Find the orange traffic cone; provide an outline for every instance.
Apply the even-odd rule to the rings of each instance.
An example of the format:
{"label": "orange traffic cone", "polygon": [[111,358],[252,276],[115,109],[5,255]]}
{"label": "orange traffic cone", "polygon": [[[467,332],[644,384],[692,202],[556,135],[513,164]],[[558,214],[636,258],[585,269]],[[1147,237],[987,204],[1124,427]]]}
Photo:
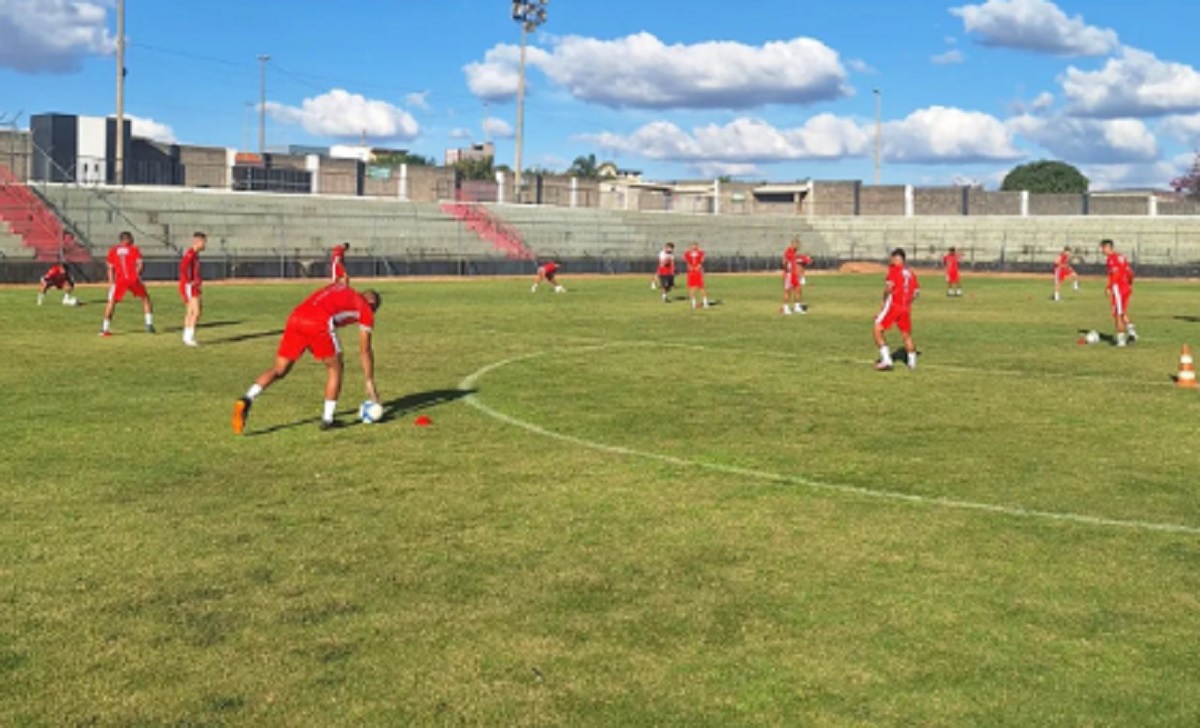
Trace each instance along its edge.
{"label": "orange traffic cone", "polygon": [[1176,380],[1177,386],[1183,388],[1197,388],[1196,375],[1193,366],[1193,359],[1188,344],[1183,344],[1180,360],[1180,368]]}

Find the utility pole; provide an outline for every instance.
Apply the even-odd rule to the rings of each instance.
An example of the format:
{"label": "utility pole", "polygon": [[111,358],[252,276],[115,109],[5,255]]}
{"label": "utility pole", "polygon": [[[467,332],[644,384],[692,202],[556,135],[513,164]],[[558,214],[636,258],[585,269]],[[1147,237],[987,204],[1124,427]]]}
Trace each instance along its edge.
{"label": "utility pole", "polygon": [[526,57],[527,35],[546,21],[547,15],[546,6],[550,0],[512,0],[512,18],[521,24],[521,35],[517,108],[517,122],[514,161],[515,199],[518,203],[522,202],[522,160],[524,129],[524,100],[526,81]]}
{"label": "utility pole", "polygon": [[879,186],[881,181],[881,116],[882,92],[878,87],[873,90],[875,97],[875,138],[874,161],[874,182],[875,186]]}
{"label": "utility pole", "polygon": [[116,126],[114,170],[114,182],[119,186],[123,186],[125,181],[124,167],[125,135],[124,123],[125,63],[125,0],[118,0],[117,11],[117,42],[116,95]]}
{"label": "utility pole", "polygon": [[270,55],[263,54],[256,57],[260,64],[260,88],[259,121],[258,148],[259,156],[265,154],[266,126],[266,64],[272,59]]}

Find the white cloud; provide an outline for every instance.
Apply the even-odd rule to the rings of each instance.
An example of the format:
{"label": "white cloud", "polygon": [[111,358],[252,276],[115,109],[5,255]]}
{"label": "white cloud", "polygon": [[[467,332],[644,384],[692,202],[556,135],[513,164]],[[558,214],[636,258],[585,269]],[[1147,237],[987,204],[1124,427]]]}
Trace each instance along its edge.
{"label": "white cloud", "polygon": [[430,108],[428,101],[430,91],[408,93],[405,97],[405,105],[411,108],[419,109],[427,112]]}
{"label": "white cloud", "polygon": [[760,176],[759,170],[756,164],[738,163],[712,162],[689,165],[689,170],[698,177],[705,178],[714,178],[726,176],[734,178]]}
{"label": "white cloud", "polygon": [[965,32],[978,34],[981,45],[996,47],[1004,47],[1063,56],[1095,56],[1110,53],[1118,47],[1118,35],[1114,30],[1087,25],[1081,16],[1068,17],[1058,6],[1048,0],[988,0],[981,4],[951,8],[950,12],[963,20]]}
{"label": "white cloud", "polygon": [[334,89],[322,95],[305,99],[300,107],[287,106],[276,102],[267,102],[266,107],[272,117],[283,123],[300,125],[307,132],[315,136],[354,139],[365,136],[371,139],[390,140],[412,140],[420,134],[420,126],[409,113],[385,101],[369,99],[359,94],[353,94],[341,89]]}
{"label": "white cloud", "polygon": [[[653,35],[644,32],[613,40],[601,40],[576,36],[554,38],[551,51],[530,47],[526,62],[577,99],[616,108],[641,108],[744,109],[770,104],[804,104],[836,99],[852,93],[846,82],[847,73],[835,51],[819,41],[808,38],[769,42],[757,47],[729,41],[666,45]],[[509,100],[516,92],[519,48],[500,44],[487,51],[483,61],[464,66],[470,91],[486,100]]]}
{"label": "white cloud", "polygon": [[1088,72],[1070,66],[1061,78],[1064,93],[1069,101],[1069,111],[1075,115],[1109,118],[1125,116],[1144,117],[1200,111],[1200,71],[1189,65],[1159,60],[1154,54],[1125,46],[1117,57],[1109,59],[1101,70]]}
{"label": "white cloud", "polygon": [[[756,164],[796,160],[829,160],[866,156],[874,147],[874,125],[828,114],[811,117],[802,127],[782,129],[756,118],[741,117],[727,124],[700,126],[688,132],[669,121],[652,122],[627,135],[608,133],[588,135],[581,138],[608,152],[627,154],[647,159],[702,164]],[[1001,121],[986,114],[945,107],[932,107],[915,112],[905,119],[886,123],[880,132],[885,159],[898,163],[948,164],[1014,160],[1024,156],[1014,145],[1012,135]]]}
{"label": "white cloud", "polygon": [[131,123],[133,136],[145,138],[164,143],[175,143],[177,139],[173,130],[169,125],[158,122],[151,118],[142,117],[126,114]]}
{"label": "white cloud", "polygon": [[1191,165],[1191,159],[1185,154],[1172,160],[1162,160],[1154,162],[1137,164],[1087,165],[1079,167],[1089,179],[1092,191],[1134,188],[1168,190],[1170,182]]}
{"label": "white cloud", "polygon": [[1053,94],[1049,92],[1043,92],[1034,98],[1030,105],[1030,108],[1035,111],[1044,111],[1054,104],[1055,98]]}
{"label": "white cloud", "polygon": [[1200,147],[1200,114],[1182,115],[1167,117],[1160,122],[1157,127],[1160,132],[1173,138],[1182,144],[1191,147]]}
{"label": "white cloud", "polygon": [[449,135],[452,139],[461,140],[472,139],[472,134],[469,130],[462,128],[455,128],[450,131]]}
{"label": "white cloud", "polygon": [[846,66],[851,70],[857,73],[864,74],[874,74],[878,71],[862,59],[848,59],[846,62]]}
{"label": "white cloud", "polygon": [[853,120],[822,114],[812,118],[802,127],[791,129],[779,129],[759,119],[742,117],[722,126],[712,124],[696,128],[690,134],[669,121],[652,122],[625,136],[609,133],[586,135],[584,139],[607,151],[629,154],[649,159],[711,164],[715,162],[745,164],[802,159],[832,159],[863,154],[869,145],[869,136]]}
{"label": "white cloud", "polygon": [[1025,155],[1014,146],[1012,134],[1000,120],[987,114],[950,107],[934,106],[915,111],[903,120],[888,122],[882,126],[883,156],[891,162],[936,164],[945,163],[967,163],[1018,159]]}
{"label": "white cloud", "polygon": [[952,49],[943,53],[935,55],[930,58],[931,62],[938,65],[947,65],[960,64],[964,62],[965,58],[964,54],[959,49]]}
{"label": "white cloud", "polygon": [[513,127],[505,120],[495,117],[486,117],[482,123],[482,127],[485,137],[495,139],[504,139],[513,138],[515,134]]}
{"label": "white cloud", "polygon": [[1039,145],[1057,157],[1074,164],[1090,163],[1107,165],[1152,162],[1160,156],[1156,137],[1142,121],[1134,119],[1101,120],[1023,115],[1008,121],[1009,128],[1015,133]]}
{"label": "white cloud", "polygon": [[77,70],[85,56],[111,54],[115,49],[115,41],[107,29],[107,11],[110,3],[104,0],[0,0],[0,68],[7,68],[24,73],[64,73]]}

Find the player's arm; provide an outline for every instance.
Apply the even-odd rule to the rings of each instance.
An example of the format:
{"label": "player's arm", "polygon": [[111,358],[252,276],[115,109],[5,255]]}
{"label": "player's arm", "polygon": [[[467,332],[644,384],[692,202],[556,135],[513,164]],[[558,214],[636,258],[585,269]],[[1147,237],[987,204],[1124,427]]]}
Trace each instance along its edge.
{"label": "player's arm", "polygon": [[360,328],[360,356],[368,399],[373,402],[380,402],[375,383],[374,372],[374,358],[372,340],[372,331],[367,328]]}

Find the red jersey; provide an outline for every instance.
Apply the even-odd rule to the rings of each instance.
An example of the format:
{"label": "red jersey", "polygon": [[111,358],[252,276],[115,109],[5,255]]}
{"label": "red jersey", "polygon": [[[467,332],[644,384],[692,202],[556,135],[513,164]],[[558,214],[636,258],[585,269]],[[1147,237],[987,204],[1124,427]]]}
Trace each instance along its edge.
{"label": "red jersey", "polygon": [[374,312],[365,298],[355,290],[343,284],[331,284],[315,292],[293,310],[292,317],[308,321],[321,322],[331,327],[342,327],[357,322],[363,329],[371,330],[374,322]]}
{"label": "red jersey", "polygon": [[1108,287],[1113,288],[1126,289],[1131,288],[1134,276],[1132,270],[1126,257],[1118,253],[1114,252],[1107,256],[1106,262],[1106,266],[1108,277]]}
{"label": "red jersey", "polygon": [[905,266],[893,266],[889,267],[886,278],[888,302],[893,305],[897,311],[905,311],[910,309],[919,289],[919,283],[914,273]]}
{"label": "red jersey", "polygon": [[673,253],[663,249],[658,256],[658,266],[657,271],[659,275],[675,275],[675,258]]}
{"label": "red jersey", "polygon": [[181,262],[179,272],[179,282],[182,284],[192,284],[198,287],[201,282],[200,265],[197,250],[190,248],[185,252]]}
{"label": "red jersey", "polygon": [[551,276],[557,273],[558,266],[553,262],[548,262],[543,264],[540,269],[545,276]]}
{"label": "red jersey", "polygon": [[957,274],[959,269],[959,259],[957,253],[947,253],[943,258],[943,264],[948,275]]}
{"label": "red jersey", "polygon": [[690,272],[697,272],[701,271],[705,257],[704,251],[698,248],[690,249],[684,254],[684,258]]}
{"label": "red jersey", "polygon": [[1056,260],[1055,265],[1056,269],[1065,269],[1070,268],[1070,261],[1071,255],[1067,252],[1062,252]]}
{"label": "red jersey", "polygon": [[51,285],[60,285],[70,281],[70,274],[62,264],[56,264],[50,268],[43,277],[44,281]]}
{"label": "red jersey", "polygon": [[140,280],[140,263],[142,256],[139,248],[134,244],[118,244],[110,249],[107,255],[106,262],[113,270],[114,280],[128,283]]}
{"label": "red jersey", "polygon": [[811,257],[799,253],[797,249],[790,247],[786,249],[784,254],[785,268],[788,272],[802,273],[804,268],[811,265],[812,261]]}

